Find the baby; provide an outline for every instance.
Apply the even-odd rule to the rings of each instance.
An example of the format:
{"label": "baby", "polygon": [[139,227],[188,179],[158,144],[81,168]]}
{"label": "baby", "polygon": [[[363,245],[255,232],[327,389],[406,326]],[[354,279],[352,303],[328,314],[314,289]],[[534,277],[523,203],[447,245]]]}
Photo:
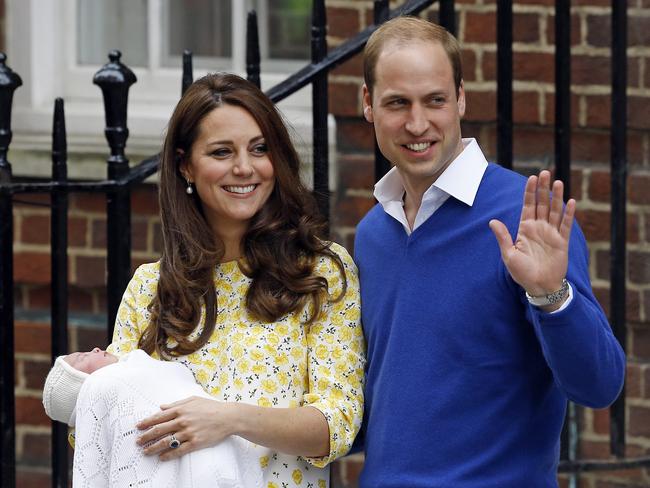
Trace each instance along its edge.
{"label": "baby", "polygon": [[[43,401],[46,413],[53,419],[75,427],[75,446],[73,468],[73,487],[112,487],[135,486],[160,487],[257,487],[262,485],[262,472],[252,444],[240,437],[232,436],[215,446],[193,452],[171,461],[160,461],[159,456],[146,456],[136,442],[141,432],[134,426],[141,420],[159,411],[159,405],[194,396],[210,397],[195,381],[191,372],[182,363],[156,360],[140,350],[133,351],[120,358],[98,348],[88,352],[79,352],[59,357],[47,377],[44,388]],[[180,443],[172,435],[169,448],[179,447]]]}

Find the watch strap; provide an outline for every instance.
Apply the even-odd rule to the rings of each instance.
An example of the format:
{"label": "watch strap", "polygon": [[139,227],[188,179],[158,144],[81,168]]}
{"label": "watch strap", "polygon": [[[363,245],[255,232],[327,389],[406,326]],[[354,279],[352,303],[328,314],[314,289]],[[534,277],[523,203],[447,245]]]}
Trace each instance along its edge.
{"label": "watch strap", "polygon": [[569,293],[569,285],[566,279],[563,279],[562,286],[558,290],[546,295],[536,296],[530,296],[526,291],[526,297],[529,303],[533,305],[538,307],[556,304],[560,303],[566,299]]}

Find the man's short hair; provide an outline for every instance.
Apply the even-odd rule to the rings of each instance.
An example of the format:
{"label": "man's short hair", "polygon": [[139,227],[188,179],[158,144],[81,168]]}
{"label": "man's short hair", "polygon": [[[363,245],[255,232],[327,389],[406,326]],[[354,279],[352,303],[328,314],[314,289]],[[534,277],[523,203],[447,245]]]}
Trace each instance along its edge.
{"label": "man's short hair", "polygon": [[371,35],[364,50],[363,60],[364,80],[370,94],[374,88],[376,67],[379,57],[387,45],[396,44],[407,44],[414,41],[423,42],[437,42],[442,46],[447,55],[452,67],[457,97],[462,79],[462,72],[460,47],[456,38],[443,27],[434,23],[412,16],[400,16],[384,23]]}

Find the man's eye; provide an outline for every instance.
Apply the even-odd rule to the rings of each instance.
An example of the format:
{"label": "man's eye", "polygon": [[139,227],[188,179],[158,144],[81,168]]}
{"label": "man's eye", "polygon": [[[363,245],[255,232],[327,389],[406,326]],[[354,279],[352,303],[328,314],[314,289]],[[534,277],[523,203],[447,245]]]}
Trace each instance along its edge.
{"label": "man's eye", "polygon": [[406,102],[404,99],[394,99],[389,102],[389,106],[401,106],[407,103]]}

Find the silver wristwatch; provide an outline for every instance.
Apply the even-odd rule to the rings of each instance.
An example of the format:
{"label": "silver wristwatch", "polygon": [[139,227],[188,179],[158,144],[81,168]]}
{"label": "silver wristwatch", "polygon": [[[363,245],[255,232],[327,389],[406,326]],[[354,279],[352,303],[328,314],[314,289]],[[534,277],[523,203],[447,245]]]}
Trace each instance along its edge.
{"label": "silver wristwatch", "polygon": [[561,288],[558,290],[546,295],[538,296],[530,296],[526,291],[526,297],[529,303],[535,306],[540,307],[544,306],[551,305],[564,301],[568,295],[569,289],[569,285],[566,279],[563,279]]}

